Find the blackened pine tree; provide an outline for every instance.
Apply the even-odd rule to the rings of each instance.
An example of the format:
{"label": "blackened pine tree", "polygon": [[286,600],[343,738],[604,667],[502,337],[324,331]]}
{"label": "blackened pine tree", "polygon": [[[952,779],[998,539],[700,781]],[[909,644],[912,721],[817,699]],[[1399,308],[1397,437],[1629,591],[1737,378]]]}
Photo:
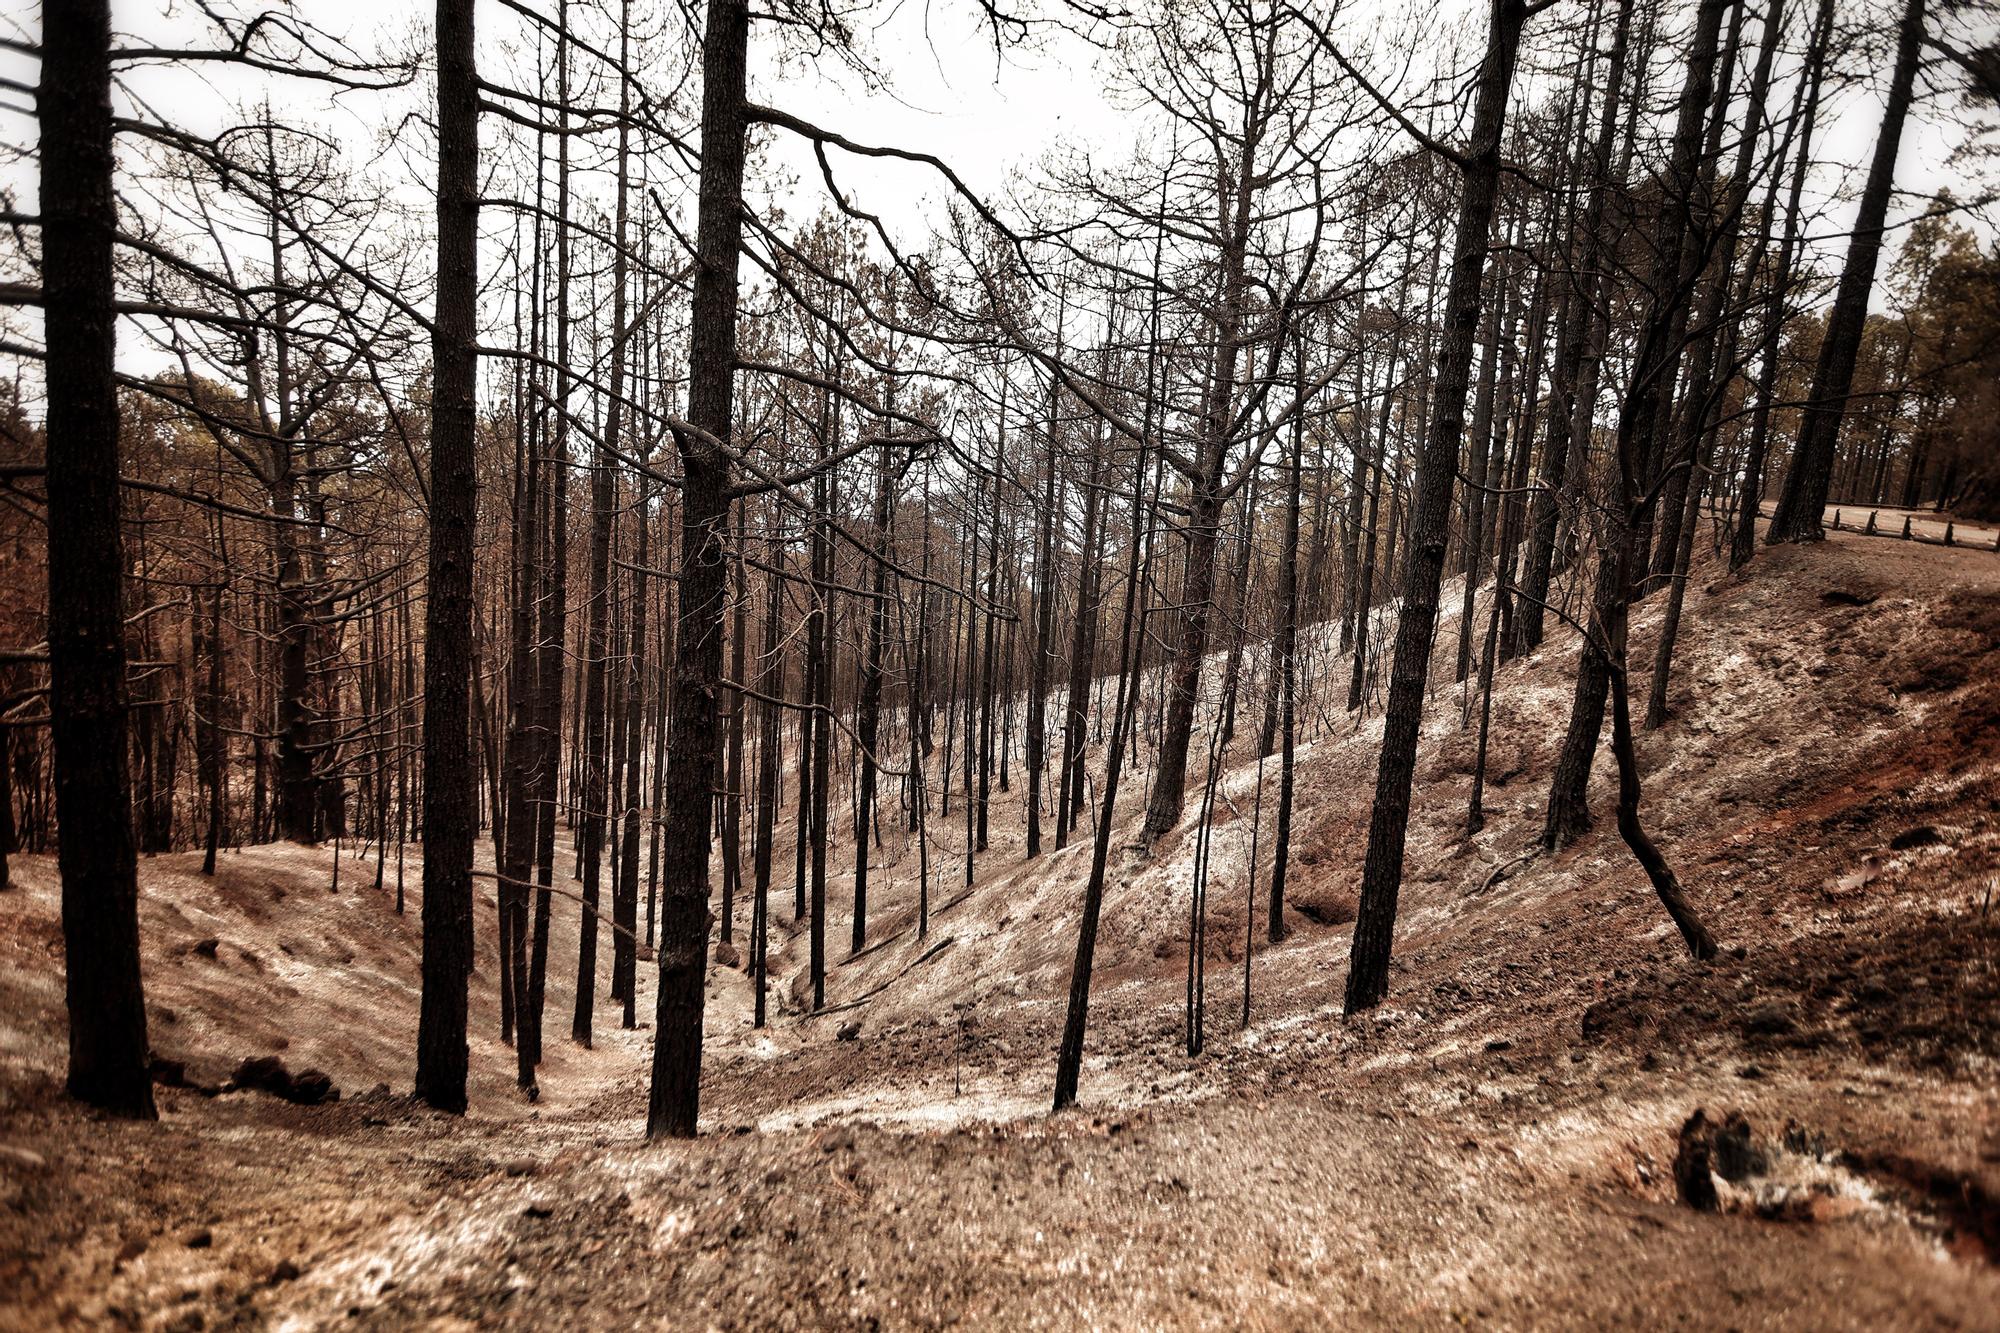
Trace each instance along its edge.
{"label": "blackened pine tree", "polygon": [[[1631,450],[1635,478],[1645,495],[1632,513],[1634,552],[1646,551],[1658,471],[1657,449],[1672,415],[1672,394],[1701,253],[1707,246],[1690,242],[1689,228],[1706,225],[1706,202],[1697,198],[1705,116],[1714,86],[1713,58],[1720,40],[1721,21],[1732,0],[1701,0],[1689,55],[1689,73],[1680,94],[1665,188],[1668,193],[1657,219],[1651,244],[1652,268],[1647,280],[1648,322],[1637,348],[1619,418],[1620,448]],[[1584,652],[1579,659],[1570,718],[1552,776],[1542,844],[1551,851],[1568,844],[1592,825],[1585,796],[1602,729],[1612,661],[1606,652]],[[1617,582],[1627,574],[1623,557],[1600,559],[1593,595],[1593,618],[1618,605],[1627,591]],[[1609,531],[1600,549],[1607,557],[1616,554],[1622,535]],[[1602,644],[1611,636],[1607,627],[1592,620],[1589,637]]]}
{"label": "blackened pine tree", "polygon": [[468,984],[473,958],[471,867],[477,811],[469,728],[470,686],[473,671],[472,592],[477,500],[475,417],[478,181],[478,80],[475,65],[474,0],[438,0],[435,17],[438,58],[438,273],[433,338],[434,375],[424,684],[423,883],[423,974],[415,1089],[419,1098],[435,1108],[461,1114],[466,1109]]}
{"label": "blackened pine tree", "polygon": [[1481,314],[1481,289],[1501,162],[1502,129],[1528,6],[1520,0],[1493,0],[1488,43],[1479,73],[1471,135],[1460,160],[1463,182],[1446,305],[1447,322],[1439,353],[1432,425],[1419,460],[1411,522],[1410,550],[1396,639],[1384,733],[1344,1005],[1349,1014],[1378,1005],[1386,992],[1420,721],[1447,541],[1453,483],[1459,459],[1474,343]]}
{"label": "blackened pine tree", "polygon": [[1850,245],[1806,404],[1802,412],[1798,438],[1767,538],[1770,543],[1811,541],[1823,538],[1822,521],[1834,464],[1835,452],[1846,410],[1881,248],[1900,141],[1913,97],[1914,81],[1925,28],[1924,0],[1907,0],[1899,28],[1896,60],[1887,96],[1883,119],[1860,204]]}
{"label": "blackened pine tree", "polygon": [[113,133],[108,0],[76,0],[45,7],[39,90],[43,271],[47,361],[48,628],[51,714],[69,1027],[68,1093],[82,1101],[118,1115],[153,1120],[137,916],[136,854],[131,825],[119,497],[119,411],[115,374]]}
{"label": "blackened pine tree", "polygon": [[721,750],[720,700],[726,589],[726,525],[732,497],[728,445],[732,427],[747,105],[746,95],[749,7],[746,0],[709,0],[703,46],[702,152],[689,361],[688,421],[674,427],[683,466],[681,553],[670,709],[672,736],[666,792],[659,976],[647,1137],[693,1137],[697,1126],[706,955],[709,926],[708,834]]}

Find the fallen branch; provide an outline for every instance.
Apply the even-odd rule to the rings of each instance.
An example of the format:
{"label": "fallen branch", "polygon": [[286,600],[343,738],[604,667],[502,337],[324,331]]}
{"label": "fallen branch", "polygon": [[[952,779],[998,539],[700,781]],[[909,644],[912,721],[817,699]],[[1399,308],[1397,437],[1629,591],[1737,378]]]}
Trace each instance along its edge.
{"label": "fallen branch", "polygon": [[1536,858],[1541,852],[1539,845],[1522,854],[1495,866],[1471,896],[1482,895],[1503,878],[1507,877],[1512,870]]}
{"label": "fallen branch", "polygon": [[895,975],[852,1000],[819,1009],[805,1016],[807,1020],[860,1007],[920,966],[940,954],[955,942],[955,937],[947,937],[907,965]]}

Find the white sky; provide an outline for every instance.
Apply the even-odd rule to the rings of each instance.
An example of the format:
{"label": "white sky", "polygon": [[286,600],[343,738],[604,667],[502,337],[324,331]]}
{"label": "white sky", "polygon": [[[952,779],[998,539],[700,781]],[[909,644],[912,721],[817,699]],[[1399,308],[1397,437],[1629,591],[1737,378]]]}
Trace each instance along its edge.
{"label": "white sky", "polygon": [[[930,0],[874,4],[863,21],[862,48],[891,81],[888,91],[870,89],[839,64],[776,59],[782,40],[767,24],[753,29],[752,96],[863,141],[932,152],[950,162],[971,185],[997,201],[1062,143],[1085,144],[1100,161],[1124,157],[1139,127],[1107,97],[1102,53],[1073,37],[1054,35],[999,62],[971,4]],[[153,68],[131,73],[126,83],[158,116],[195,128],[225,124],[231,104],[270,99],[282,117],[308,122],[342,138],[354,163],[401,177],[413,205],[427,188],[421,138],[382,159],[381,127],[429,95],[421,90],[331,98],[324,86],[207,67],[199,71]],[[1812,183],[1822,211],[1811,231],[1828,242],[1823,258],[1835,263],[1874,141],[1886,53],[1867,66],[1870,80],[1833,90],[1815,150],[1828,163]],[[919,167],[865,162],[836,155],[836,166],[861,205],[884,215],[902,239],[918,246],[946,190],[938,177]],[[430,14],[420,0],[296,0],[298,14],[366,51],[384,43],[409,50],[423,42]],[[1920,108],[1904,138],[1898,188],[1922,197],[1947,186],[1965,198],[1989,188],[1949,159],[1964,137],[1953,116],[1932,105]],[[1412,12],[1422,15],[1434,31],[1461,25],[1469,52],[1483,36],[1484,6],[1468,0],[1408,6],[1413,0],[1351,0],[1343,19],[1351,36],[1404,30]],[[120,0],[113,9],[121,39],[187,43],[201,26],[186,0]],[[777,150],[776,161],[805,182],[787,204],[795,224],[817,209],[817,171],[810,154],[794,146]],[[0,166],[0,180],[25,210],[34,207],[33,163],[18,157]],[[1895,9],[1887,0],[1841,0],[1841,21],[1852,25],[1873,16],[1886,28]],[[517,30],[515,18],[493,0],[482,0],[479,13],[484,44]],[[16,109],[0,114],[0,139],[30,149],[34,122]],[[34,8],[0,12],[0,32],[33,39],[40,25]],[[20,55],[0,52],[0,76],[33,84],[36,66]],[[520,63],[488,45],[481,53],[482,73],[499,80]],[[1543,26],[1582,9],[1582,0],[1568,0],[1531,21]],[[1799,27],[1812,0],[1790,0]],[[1774,112],[1790,90],[1781,84],[1774,93]],[[1989,217],[1973,222],[1991,236]],[[1449,59],[1440,47],[1425,58]]]}

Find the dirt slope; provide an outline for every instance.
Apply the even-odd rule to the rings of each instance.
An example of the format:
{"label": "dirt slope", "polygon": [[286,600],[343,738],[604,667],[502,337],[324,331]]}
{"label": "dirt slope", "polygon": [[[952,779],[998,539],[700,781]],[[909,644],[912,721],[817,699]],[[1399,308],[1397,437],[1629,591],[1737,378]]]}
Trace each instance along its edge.
{"label": "dirt slope", "polygon": [[[968,895],[956,860],[935,868],[929,937],[914,932],[914,850],[886,847],[871,951],[831,971],[832,1014],[751,1031],[742,974],[715,971],[703,1140],[642,1148],[644,1032],[621,1034],[607,1004],[590,1053],[567,1043],[574,907],[559,902],[545,1102],[530,1109],[511,1094],[488,953],[474,982],[474,1115],[454,1122],[369,1088],[407,1092],[415,1016],[416,904],[400,919],[350,860],[333,894],[326,851],[254,849],[205,882],[188,856],[142,866],[148,992],[156,1047],[210,1082],[253,1053],[324,1068],[348,1094],[332,1107],[164,1088],[159,1125],[99,1123],[60,1100],[61,1009],[53,866],[27,857],[0,908],[0,1325],[285,1326],[901,1327],[906,1326],[1448,1326],[2000,1327],[2000,916],[1987,908],[2000,878],[2000,556],[1841,536],[1819,550],[1762,553],[1744,580],[1698,570],[1669,727],[1643,739],[1648,821],[1732,954],[1691,965],[1608,823],[1567,852],[1489,879],[1533,840],[1576,656],[1567,636],[1501,674],[1486,831],[1462,836],[1470,755],[1454,690],[1439,687],[1427,726],[1390,1004],[1360,1021],[1338,1017],[1348,931],[1297,914],[1287,944],[1253,951],[1251,1026],[1239,1029],[1245,854],[1256,818],[1254,763],[1227,767],[1213,849],[1207,1053],[1191,1060],[1180,1047],[1191,836],[1173,835],[1147,859],[1119,845],[1079,1114],[1044,1116],[1086,849],[1020,862],[1018,792],[995,808],[995,837]],[[1350,891],[1358,870],[1379,725],[1334,714],[1303,756],[1298,901],[1323,905]],[[1760,1160],[1709,1215],[1673,1203],[1674,1132],[1695,1108],[1744,1112]],[[773,945],[781,997],[803,957],[802,935]],[[1638,661],[1660,608],[1649,602],[1635,625]],[[932,854],[948,861],[964,835],[938,828]]]}

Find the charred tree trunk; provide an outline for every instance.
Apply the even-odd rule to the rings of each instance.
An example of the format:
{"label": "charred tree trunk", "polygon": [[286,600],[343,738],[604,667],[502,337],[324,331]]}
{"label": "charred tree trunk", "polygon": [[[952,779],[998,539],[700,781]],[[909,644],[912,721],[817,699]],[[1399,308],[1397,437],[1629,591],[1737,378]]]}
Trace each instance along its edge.
{"label": "charred tree trunk", "polygon": [[[1784,0],[1773,0],[1765,12],[1762,38],[1749,92],[1747,124],[1740,138],[1723,210],[1723,234],[1698,321],[1701,332],[1694,384],[1685,410],[1683,451],[1691,472],[1676,506],[1672,488],[1662,503],[1679,510],[1671,553],[1664,532],[1655,568],[1671,581],[1650,682],[1645,725],[1650,730],[1666,722],[1672,662],[1684,606],[1700,506],[1711,471],[1711,455],[1719,425],[1713,418],[1733,368],[1736,344],[1733,327],[1726,335],[1718,326],[1728,306],[1743,306],[1755,270],[1746,271],[1739,283],[1735,273],[1736,248],[1779,37],[1783,28]],[[1711,130],[1711,148],[1719,143],[1719,127],[1725,118],[1719,113]],[[1726,91],[1718,91],[1718,106],[1726,106]]]}
{"label": "charred tree trunk", "polygon": [[1252,472],[1243,505],[1243,524],[1238,562],[1234,573],[1230,610],[1231,632],[1229,649],[1226,656],[1222,682],[1223,693],[1217,743],[1220,752],[1226,752],[1234,737],[1245,640],[1248,633],[1249,578],[1254,547],[1257,509],[1258,476]]}
{"label": "charred tree trunk", "polygon": [[[615,188],[609,376],[602,440],[591,469],[592,517],[587,569],[589,606],[585,653],[582,820],[581,841],[583,911],[579,923],[579,954],[571,1039],[586,1047],[592,1046],[600,883],[612,818],[611,753],[608,735],[611,573],[611,546],[617,503],[614,471],[620,439],[625,390],[629,119],[620,115]],[[629,80],[620,68],[620,105],[625,109],[629,99]],[[629,12],[628,4],[621,20],[621,49]],[[621,946],[614,942],[614,974]],[[614,882],[614,901],[621,896]]]}
{"label": "charred tree trunk", "polygon": [[1485,343],[1471,426],[1469,484],[1465,489],[1461,571],[1463,584],[1454,681],[1464,682],[1471,668],[1477,589],[1483,566],[1482,543],[1488,479],[1494,451],[1495,394],[1502,351],[1501,316],[1510,299],[1505,281],[1497,281],[1485,316]]}
{"label": "charred tree trunk", "polygon": [[1058,784],[1056,844],[1064,847],[1069,833],[1084,812],[1086,783],[1085,757],[1088,737],[1090,690],[1094,675],[1101,580],[1098,572],[1101,518],[1107,507],[1102,485],[1103,445],[1101,434],[1094,429],[1086,490],[1079,577],[1072,630],[1062,759]]}
{"label": "charred tree trunk", "polygon": [[1551,411],[1541,476],[1530,519],[1533,537],[1523,582],[1518,651],[1525,653],[1539,645],[1544,635],[1545,609],[1554,574],[1564,504],[1582,495],[1608,318],[1600,298],[1602,256],[1607,248],[1606,213],[1613,182],[1612,155],[1618,129],[1634,1],[1620,0],[1603,84],[1604,94],[1587,182],[1593,187],[1578,234],[1578,274],[1570,308],[1577,313],[1561,332],[1554,379],[1568,412]]}
{"label": "charred tree trunk", "polygon": [[[735,897],[741,886],[741,854],[742,792],[745,734],[745,697],[732,692],[725,739],[725,772],[722,798],[720,847],[723,873],[720,937],[725,943],[733,939]],[[747,570],[744,553],[747,542],[747,508],[739,505],[736,520],[736,550],[732,563],[735,584],[730,649],[730,678],[739,683],[745,679],[749,617]]]}
{"label": "charred tree trunk", "polygon": [[542,474],[537,455],[540,439],[532,437],[521,455],[515,538],[514,587],[511,628],[512,651],[506,800],[510,812],[499,869],[498,897],[503,917],[512,921],[503,933],[513,979],[517,1086],[534,1096],[538,1092],[534,1069],[535,1043],[529,1039],[528,900],[539,820],[535,810],[536,770],[541,754],[535,727],[537,716],[535,633],[536,578]]}
{"label": "charred tree trunk", "polygon": [[620,928],[614,943],[614,989],[622,1001],[621,1026],[629,1031],[636,1026],[636,972],[638,936],[638,887],[641,833],[642,760],[644,731],[648,592],[644,582],[650,553],[650,515],[642,477],[640,502],[636,510],[637,527],[630,638],[630,661],[626,664],[624,821],[621,854],[622,870],[614,900],[614,923]]}
{"label": "charred tree trunk", "polygon": [[566,131],[569,84],[567,0],[558,3],[557,48],[557,155],[555,233],[554,355],[556,411],[542,413],[541,438],[551,442],[543,487],[543,541],[537,556],[538,622],[536,658],[537,725],[535,891],[528,974],[528,1008],[518,1039],[532,1044],[527,1056],[538,1066],[541,1057],[557,825],[562,773],[562,710],[567,657],[569,465],[567,405],[571,387],[566,354],[572,329],[568,295],[570,269],[569,168],[570,136]]}
{"label": "charred tree trunk", "polygon": [[1907,0],[1901,19],[1896,58],[1882,122],[1837,294],[1828,322],[1794,451],[1767,539],[1771,543],[1820,540],[1823,536],[1823,513],[1884,235],[1884,227],[1900,141],[1910,106],[1925,27],[1924,0]]}
{"label": "charred tree trunk", "polygon": [[476,817],[475,773],[469,735],[469,688],[472,669],[472,585],[477,496],[475,440],[478,106],[473,0],[438,0],[436,18],[438,57],[438,278],[432,352],[434,373],[425,659],[423,826],[424,853],[423,974],[416,1083],[417,1097],[439,1109],[462,1114],[466,1107],[468,981],[473,962],[471,866]]}
{"label": "charred tree trunk", "polygon": [[887,634],[888,568],[894,500],[890,462],[885,455],[878,460],[874,509],[875,544],[866,646],[861,675],[858,728],[860,786],[855,815],[856,857],[850,951],[858,954],[865,945],[870,841],[876,794],[878,766],[876,752],[879,737],[885,642]]}
{"label": "charred tree trunk", "polygon": [[1184,473],[1190,489],[1178,613],[1180,626],[1164,709],[1163,728],[1142,837],[1149,844],[1177,825],[1184,801],[1187,761],[1203,665],[1210,638],[1220,520],[1225,499],[1223,479],[1228,452],[1247,301],[1246,265],[1251,240],[1254,192],[1260,187],[1255,177],[1256,137],[1247,133],[1238,148],[1236,171],[1219,198],[1218,221],[1229,220],[1220,258],[1221,282],[1214,323],[1214,360],[1202,408],[1201,445],[1195,468]]}
{"label": "charred tree trunk", "polygon": [[658,999],[647,1130],[648,1138],[694,1136],[697,1127],[705,970],[709,924],[707,835],[720,750],[718,707],[726,588],[725,535],[731,496],[727,447],[731,438],[746,117],[745,94],[749,14],[747,0],[710,0],[703,47],[702,154],[689,368],[689,427],[676,434],[683,460],[682,549],[671,712],[673,735],[668,774]]}
{"label": "charred tree trunk", "polygon": [[[1706,201],[1698,197],[1704,114],[1709,102],[1723,14],[1734,0],[1701,0],[1689,61],[1689,75],[1681,91],[1664,196],[1652,247],[1654,262],[1648,283],[1650,305],[1618,418],[1619,467],[1628,469],[1645,502],[1633,508],[1628,539],[1634,553],[1648,549],[1658,445],[1671,415],[1672,392],[1694,283],[1693,253],[1703,247],[1688,244],[1689,229],[1706,225]],[[1543,831],[1543,846],[1553,851],[1574,840],[1592,825],[1585,796],[1601,732],[1611,664],[1606,654],[1586,651],[1580,656],[1569,724],[1554,770]],[[1617,583],[1631,572],[1607,546],[1599,563],[1589,634],[1601,642],[1608,638],[1607,628],[1595,620],[1604,607],[1616,605],[1632,591]]]}
{"label": "charred tree trunk", "polygon": [[156,1119],[150,1079],[137,917],[136,855],[131,824],[119,486],[120,415],[115,380],[113,129],[110,89],[110,15],[107,0],[51,4],[43,12],[42,81],[38,89],[47,374],[46,432],[50,699],[69,1031],[66,1087],[71,1096],[115,1115]]}
{"label": "charred tree trunk", "polygon": [[[1780,346],[1787,313],[1787,299],[1802,215],[1802,191],[1811,163],[1811,149],[1825,67],[1825,49],[1833,18],[1832,0],[1821,0],[1805,69],[1798,86],[1791,117],[1800,125],[1784,226],[1760,328],[1757,403],[1752,414],[1729,558],[1732,573],[1753,557],[1765,479],[1767,449],[1777,381]],[[1778,172],[1774,170],[1770,200],[1775,201]],[[1768,217],[1763,231],[1767,237],[1770,225]],[[1802,115],[1797,97],[1803,97]],[[1760,254],[1766,242],[1760,238]]]}
{"label": "charred tree trunk", "polygon": [[[1132,722],[1137,700],[1133,638],[1139,610],[1147,455],[1143,442],[1136,453],[1132,482],[1132,500],[1126,587],[1119,654],[1118,687],[1107,754],[1103,806],[1095,834],[1090,875],[1086,885],[1054,1088],[1053,1110],[1059,1111],[1076,1104],[1086,1031],[1095,945],[1102,905],[1116,801],[1126,747],[1126,734]],[[1149,370],[1147,387],[1150,395],[1152,375]]]}
{"label": "charred tree trunk", "polygon": [[[600,449],[591,469],[591,523],[587,571],[588,616],[583,665],[584,675],[580,863],[583,908],[579,921],[579,945],[571,1039],[586,1048],[592,1046],[600,885],[608,819],[609,787],[607,722],[608,682],[608,618],[611,527],[615,507],[611,456]],[[615,416],[617,400],[615,394],[609,412]]]}
{"label": "charred tree trunk", "polygon": [[[831,772],[832,587],[832,552],[830,480],[823,466],[814,479],[814,517],[810,560],[813,607],[809,622],[807,677],[811,710],[805,718],[813,739],[810,793],[809,967],[814,1012],[824,1007],[825,975],[826,893]],[[823,431],[820,443],[823,464],[831,442]]]}
{"label": "charred tree trunk", "polygon": [[[1273,647],[1279,699],[1277,725],[1281,743],[1280,786],[1275,835],[1275,856],[1269,891],[1266,932],[1271,943],[1282,942],[1286,934],[1283,916],[1289,857],[1295,772],[1298,610],[1297,550],[1300,534],[1304,402],[1300,402],[1294,422],[1283,540],[1278,573],[1279,624]],[[1299,389],[1304,389],[1303,342],[1299,350]],[[1270,749],[1268,739],[1260,748],[1260,757]]]}
{"label": "charred tree trunk", "polygon": [[1060,386],[1052,377],[1045,459],[1045,474],[1041,513],[1037,526],[1035,591],[1036,625],[1028,682],[1025,761],[1028,771],[1026,810],[1026,856],[1033,859],[1042,851],[1042,795],[1045,760],[1049,660],[1053,649],[1055,584],[1053,567]]}
{"label": "charred tree trunk", "polygon": [[751,967],[755,990],[754,1026],[763,1027],[766,1016],[766,969],[768,938],[768,907],[779,788],[783,720],[777,701],[785,692],[785,656],[780,645],[782,598],[784,579],[784,547],[775,536],[770,540],[770,568],[766,574],[766,604],[763,625],[759,687],[761,695],[756,826],[753,841],[753,914]]}
{"label": "charred tree trunk", "polygon": [[[1006,382],[1003,378],[1000,406],[1000,428],[995,440],[992,517],[993,526],[988,551],[977,703],[979,707],[977,748],[976,825],[971,846],[984,852],[988,844],[991,787],[995,754],[996,626],[1000,604],[1002,498],[1005,487],[1005,434]],[[968,856],[967,873],[972,874],[971,860]],[[968,728],[973,724],[969,704]]]}
{"label": "charred tree trunk", "polygon": [[[224,836],[227,801],[227,744],[222,722],[222,711],[225,706],[225,665],[222,634],[222,606],[224,586],[220,581],[211,588],[205,636],[197,629],[197,654],[207,656],[207,678],[200,714],[201,779],[209,795],[207,826],[202,873],[210,877],[215,874],[217,854]],[[4,754],[0,752],[0,769],[4,769]],[[4,776],[0,776],[0,790],[4,790]],[[380,829],[377,833],[379,862]],[[0,877],[0,887],[4,887],[4,877]]]}
{"label": "charred tree trunk", "polygon": [[[1665,415],[1655,437],[1663,444],[1670,435],[1679,434],[1671,454],[1663,448],[1653,463],[1658,480],[1657,531],[1648,571],[1648,551],[1639,549],[1633,575],[1635,595],[1645,598],[1671,579],[1680,544],[1683,509],[1689,507],[1688,495],[1701,489],[1701,454],[1717,368],[1720,317],[1730,286],[1733,257],[1736,177],[1731,179],[1731,197],[1726,206],[1716,207],[1715,183],[1732,93],[1745,6],[1740,3],[1730,5],[1728,33],[1713,89],[1706,134],[1697,169],[1698,184],[1689,204],[1690,223],[1685,244],[1689,257],[1682,279],[1696,290],[1687,303],[1695,307],[1691,330],[1686,331],[1688,369],[1678,413]],[[1739,136],[1739,161],[1747,167],[1748,150],[1758,136],[1748,130]],[[1718,226],[1722,229],[1719,244],[1709,244]]]}
{"label": "charred tree trunk", "polygon": [[1399,618],[1383,742],[1344,1008],[1349,1014],[1375,1005],[1385,996],[1421,714],[1444,558],[1454,476],[1460,452],[1473,346],[1480,315],[1480,291],[1499,176],[1501,133],[1527,6],[1519,0],[1494,0],[1488,48],[1479,78],[1471,138],[1464,158],[1463,191],[1446,303],[1448,323],[1439,354],[1434,418],[1419,460],[1402,608]]}

